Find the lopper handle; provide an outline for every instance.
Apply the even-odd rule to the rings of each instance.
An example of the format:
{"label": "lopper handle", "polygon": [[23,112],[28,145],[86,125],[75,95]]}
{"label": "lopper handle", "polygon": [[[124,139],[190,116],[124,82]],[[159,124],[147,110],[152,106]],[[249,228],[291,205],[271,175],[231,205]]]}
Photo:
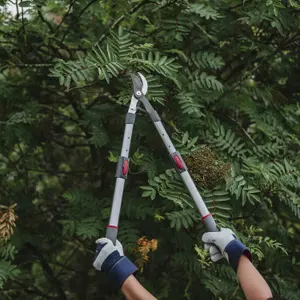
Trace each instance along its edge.
{"label": "lopper handle", "polygon": [[143,97],[142,101],[147,110],[156,128],[170,155],[172,161],[176,170],[180,176],[196,205],[201,215],[208,232],[215,232],[219,231],[216,224],[214,219],[210,213],[198,190],[195,185],[193,180],[190,175],[187,167],[183,159],[180,154],[175,148],[159,117],[155,110],[154,110],[146,97]]}
{"label": "lopper handle", "polygon": [[113,198],[112,206],[110,215],[109,224],[106,231],[106,237],[112,241],[114,245],[116,244],[118,229],[119,218],[121,209],[124,187],[128,172],[129,168],[129,157],[128,159],[131,144],[131,140],[135,118],[135,113],[128,112],[126,116],[125,127],[123,138],[122,148],[117,165],[115,177],[116,177],[116,181]]}
{"label": "lopper handle", "polygon": [[147,98],[141,91],[134,90],[134,95],[136,99],[140,100],[143,104],[152,121],[158,132],[166,148],[170,155],[172,161],[177,172],[181,177],[190,194],[196,205],[202,217],[202,219],[206,227],[208,232],[215,232],[219,231],[216,225],[215,221],[209,212],[207,207],[194,183],[194,182],[189,173],[186,165],[179,152],[175,148],[168,134],[165,129],[157,112],[156,112]]}
{"label": "lopper handle", "polygon": [[117,236],[118,232],[118,228],[116,227],[108,226],[106,232],[106,238],[110,239],[113,243],[115,246],[116,244]]}
{"label": "lopper handle", "polygon": [[210,232],[217,232],[220,230],[217,227],[216,223],[213,217],[210,214],[208,215],[207,216],[202,218],[203,221],[205,226],[206,226],[207,231]]}

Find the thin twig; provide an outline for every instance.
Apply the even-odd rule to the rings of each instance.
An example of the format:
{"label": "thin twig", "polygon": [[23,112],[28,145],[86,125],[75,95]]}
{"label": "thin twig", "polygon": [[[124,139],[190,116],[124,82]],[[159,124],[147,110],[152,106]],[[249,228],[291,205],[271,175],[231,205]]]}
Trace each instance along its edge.
{"label": "thin twig", "polygon": [[127,12],[125,13],[116,20],[111,26],[108,31],[107,31],[103,34],[102,35],[99,39],[95,44],[94,46],[101,43],[106,37],[109,33],[109,31],[114,29],[116,27],[124,20],[126,16],[131,15],[141,8],[142,7],[147,4],[151,3],[153,3],[148,1],[150,0],[145,0],[137,4],[133,7]]}
{"label": "thin twig", "polygon": [[254,146],[257,148],[257,146],[255,142],[245,129],[235,120],[231,117],[228,117],[231,121],[235,123],[243,132]]}
{"label": "thin twig", "polygon": [[[24,13],[23,6],[21,6],[21,14],[22,24],[22,28],[21,28],[25,34],[25,26],[24,17]],[[21,0],[21,5],[23,1],[24,0]],[[17,0],[16,1],[17,3]]]}
{"label": "thin twig", "polygon": [[218,42],[215,37],[214,37],[207,32],[204,28],[195,22],[192,23],[205,34],[213,43],[218,44]]}
{"label": "thin twig", "polygon": [[91,86],[99,82],[100,81],[94,81],[96,82],[92,82],[92,83],[81,86],[77,86],[72,88],[70,88],[67,90],[64,91],[69,92],[73,90],[80,89]]}
{"label": "thin twig", "polygon": [[58,26],[54,34],[58,34],[57,33],[62,25],[64,21],[65,21],[69,14],[72,8],[76,1],[77,0],[72,1],[70,0],[70,4],[68,10],[64,16],[62,20]]}
{"label": "thin twig", "polygon": [[89,2],[82,10],[76,18],[72,24],[70,24],[67,30],[64,34],[61,40],[61,42],[62,44],[64,40],[71,29],[73,29],[73,27],[83,14],[89,7],[97,1],[98,0],[93,0]]}
{"label": "thin twig", "polygon": [[57,114],[58,115],[62,116],[65,119],[71,121],[75,123],[78,123],[78,120],[72,118],[66,115],[65,115],[59,111],[49,106],[43,104],[39,104],[38,106],[44,108]]}
{"label": "thin twig", "polygon": [[[253,61],[249,62],[243,72],[238,79],[235,84],[232,85],[229,90],[223,93],[217,100],[213,102],[213,105],[215,105],[221,101],[222,99],[233,91],[239,86],[247,79],[249,75],[247,74],[253,74],[259,69],[267,62],[270,57],[274,57],[282,48],[285,44],[285,43],[288,39],[288,36],[284,38],[284,39],[278,47],[271,53],[265,57],[261,58],[257,58]],[[251,71],[248,70],[249,66],[254,66],[255,67],[250,70]],[[254,64],[258,63],[256,66]]]}
{"label": "thin twig", "polygon": [[20,15],[19,13],[18,0],[15,1],[16,11],[16,20],[18,20]]}
{"label": "thin twig", "polygon": [[128,32],[135,35],[145,38],[147,38],[161,31],[162,29],[163,28],[158,28],[154,30],[148,34],[145,35],[136,31],[124,28],[124,31]]}
{"label": "thin twig", "polygon": [[53,142],[58,145],[64,148],[71,149],[77,148],[80,147],[88,147],[91,145],[83,143],[79,144],[67,145],[59,141],[52,139]]}
{"label": "thin twig", "polygon": [[64,262],[64,264],[62,264],[58,262],[55,262],[62,267],[60,271],[58,272],[57,277],[59,277],[60,276],[62,272],[62,268],[64,268],[70,271],[70,270],[75,272],[77,271],[67,266],[68,263],[75,254],[76,253],[78,249],[76,247],[69,256]]}
{"label": "thin twig", "polygon": [[38,9],[38,14],[42,22],[46,24],[48,27],[51,33],[55,32],[54,31],[52,26],[44,17],[40,9]]}

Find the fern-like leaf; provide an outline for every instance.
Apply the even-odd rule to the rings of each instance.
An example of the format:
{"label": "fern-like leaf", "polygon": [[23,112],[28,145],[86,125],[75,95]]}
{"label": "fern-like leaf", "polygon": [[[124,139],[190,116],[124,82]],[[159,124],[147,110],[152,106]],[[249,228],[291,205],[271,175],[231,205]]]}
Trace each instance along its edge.
{"label": "fern-like leaf", "polygon": [[196,98],[195,94],[191,92],[180,92],[176,97],[178,100],[179,106],[180,104],[181,111],[183,114],[194,115],[200,117],[202,117],[206,115],[200,110],[204,108],[205,107],[201,104],[196,102],[195,98]]}
{"label": "fern-like leaf", "polygon": [[17,278],[20,273],[20,270],[16,267],[18,266],[12,265],[9,261],[1,260],[0,261],[0,288],[2,288],[4,283],[8,280]]}
{"label": "fern-like leaf", "polygon": [[143,197],[150,197],[154,200],[158,195],[169,200],[177,206],[182,208],[193,207],[191,198],[188,194],[188,192],[178,175],[174,169],[170,169],[163,173],[157,176],[152,179],[148,180],[149,186],[143,186],[140,188],[144,190]]}
{"label": "fern-like leaf", "polygon": [[216,219],[227,219],[230,217],[230,213],[231,209],[230,205],[228,204],[230,200],[228,192],[220,187],[217,187],[213,190],[205,190],[201,193],[204,200],[208,208]]}
{"label": "fern-like leaf", "polygon": [[167,218],[172,222],[170,224],[171,228],[176,228],[176,230],[180,230],[183,227],[187,229],[193,226],[195,222],[199,221],[199,215],[196,214],[195,210],[190,208],[191,209],[187,209],[179,211],[175,211],[170,213],[166,213]]}
{"label": "fern-like leaf", "polygon": [[231,193],[231,194],[235,195],[236,199],[238,199],[241,197],[243,207],[245,205],[248,200],[251,204],[255,204],[256,202],[260,202],[260,198],[259,196],[260,192],[261,191],[250,185],[248,185],[246,181],[242,175],[239,175],[231,180],[231,183],[229,189]]}
{"label": "fern-like leaf", "polygon": [[190,88],[193,90],[197,90],[201,89],[212,90],[220,92],[224,91],[223,90],[223,86],[221,82],[217,80],[215,76],[211,75],[209,75],[205,72],[199,73],[199,71],[197,71],[192,74],[191,75],[189,81],[190,79]]}
{"label": "fern-like leaf", "polygon": [[131,60],[131,63],[143,69],[148,72],[154,71],[166,77],[172,78],[178,70],[180,66],[176,63],[175,62],[175,58],[170,58],[164,55],[163,56],[158,52],[152,53],[154,52],[149,52],[148,55],[144,52],[138,52],[135,57]]}
{"label": "fern-like leaf", "polygon": [[11,259],[12,261],[17,253],[17,251],[14,245],[10,243],[1,242],[0,247],[0,257],[6,260]]}
{"label": "fern-like leaf", "polygon": [[210,52],[200,52],[194,53],[195,52],[191,53],[190,58],[192,63],[199,68],[203,68],[220,69],[224,64],[222,57],[218,56],[214,53]]}
{"label": "fern-like leaf", "polygon": [[241,142],[241,138],[240,137],[236,137],[235,133],[231,131],[231,129],[226,130],[222,125],[215,124],[214,128],[214,136],[210,138],[209,142],[210,142],[213,146],[221,151],[226,150],[230,156],[234,157],[235,156],[240,156],[244,154],[243,147],[244,149],[245,144]]}
{"label": "fern-like leaf", "polygon": [[75,61],[65,61],[61,59],[57,59],[54,68],[50,70],[51,74],[50,76],[58,78],[60,85],[65,85],[68,89],[73,81],[75,85],[76,85],[82,82],[84,83],[93,81],[95,74],[95,68],[92,67],[89,62],[84,59],[79,55],[79,60]]}
{"label": "fern-like leaf", "polygon": [[113,31],[110,32],[110,37],[108,38],[108,42],[113,51],[118,58],[120,62],[127,62],[130,57],[132,52],[131,48],[133,44],[131,40],[130,35],[129,33],[124,33],[123,28],[121,27],[120,26],[117,33]]}
{"label": "fern-like leaf", "polygon": [[219,12],[210,6],[202,3],[194,3],[196,4],[191,4],[188,10],[188,11],[196,14],[203,18],[207,19],[207,20],[211,19],[216,20],[223,17],[218,13]]}
{"label": "fern-like leaf", "polygon": [[98,70],[98,76],[100,80],[106,79],[107,83],[111,82],[110,81],[110,78],[115,77],[117,77],[120,71],[125,69],[125,68],[118,59],[118,56],[114,53],[112,48],[107,43],[106,51],[104,51],[97,45],[92,51],[87,58],[87,61]]}

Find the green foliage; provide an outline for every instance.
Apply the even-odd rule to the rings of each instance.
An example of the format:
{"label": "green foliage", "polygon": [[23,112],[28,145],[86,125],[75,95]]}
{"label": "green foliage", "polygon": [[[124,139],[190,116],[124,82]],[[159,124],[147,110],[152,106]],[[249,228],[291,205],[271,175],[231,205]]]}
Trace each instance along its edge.
{"label": "green foliage", "polygon": [[108,40],[108,44],[110,45],[113,50],[114,53],[121,62],[126,62],[130,56],[131,53],[132,41],[129,33],[125,34],[124,33],[122,27],[119,27],[119,29],[117,33],[113,31],[110,32],[110,36]]}
{"label": "green foliage", "polygon": [[218,186],[217,187],[210,191],[206,190],[203,191],[203,197],[206,203],[208,208],[212,213],[216,219],[226,219],[230,217],[229,211],[230,213],[231,209],[231,208],[228,202],[230,199],[228,196],[228,192],[222,189],[222,187]]}
{"label": "green foliage", "polygon": [[2,288],[4,283],[8,280],[12,279],[16,279],[20,273],[20,270],[14,265],[13,265],[9,262],[4,260],[0,260],[0,288]]}
{"label": "green foliage", "polygon": [[224,62],[222,58],[214,53],[204,52],[199,52],[195,53],[193,52],[190,57],[192,62],[196,67],[201,68],[220,69],[224,64]]}
{"label": "green foliage", "polygon": [[6,260],[10,259],[12,260],[14,259],[17,252],[16,248],[13,244],[9,243],[6,243],[2,242],[2,244],[0,246],[0,257]]}
{"label": "green foliage", "polygon": [[210,133],[208,133],[208,142],[212,144],[212,146],[221,151],[227,152],[231,156],[239,156],[244,154],[246,152],[243,149],[245,145],[240,137],[236,137],[236,134],[229,129],[227,130],[221,125],[217,124],[213,124],[213,127],[209,130],[213,129],[213,131],[214,135],[210,135]]}
{"label": "green foliage", "polygon": [[236,199],[242,198],[242,206],[244,206],[248,200],[249,201],[253,204],[256,202],[260,202],[260,198],[258,194],[260,193],[260,191],[254,187],[250,185],[249,184],[248,186],[246,181],[242,175],[240,175],[236,177],[231,179],[229,183],[230,185],[229,189],[231,193],[231,194],[235,195]]}
{"label": "green foliage", "polygon": [[221,82],[217,80],[215,76],[211,75],[209,75],[205,72],[195,71],[195,72],[191,74],[189,78],[190,84],[190,89],[193,90],[203,90],[201,89],[208,90],[212,90],[220,92],[223,90],[223,86]]}
{"label": "green foliage", "polygon": [[141,188],[147,191],[143,193],[142,197],[146,197],[150,196],[153,201],[158,195],[172,202],[177,206],[182,208],[189,207],[193,207],[192,201],[188,193],[181,180],[177,174],[174,169],[170,169],[152,179],[149,179],[149,186],[142,186]]}
{"label": "green foliage", "polygon": [[119,53],[119,57],[114,54],[108,44],[106,48],[106,51],[103,51],[98,45],[94,48],[93,49],[93,54],[91,53],[87,58],[88,63],[92,66],[97,68],[98,74],[98,78],[101,80],[105,79],[109,84],[110,78],[115,77],[119,74],[120,71],[124,69],[124,66],[119,63],[117,59],[121,59],[120,55]]}
{"label": "green foliage", "polygon": [[210,6],[204,4],[194,3],[196,4],[191,4],[188,10],[189,12],[194,13],[208,20],[209,19],[218,20],[216,19],[221,18],[221,16],[218,12],[218,11],[214,9]]}
{"label": "green foliage", "polygon": [[[123,138],[124,120],[132,94],[129,72],[142,72],[149,84],[147,96],[159,114],[176,148],[185,159],[197,188],[220,227],[231,227],[252,252],[255,264],[270,285],[273,292],[289,299],[299,299],[300,203],[300,106],[299,4],[295,1],[159,1],[66,1],[12,1],[5,0],[0,2],[0,201],[5,207],[17,202],[16,212],[18,218],[10,239],[6,240],[0,236],[0,299],[42,300],[47,298],[67,299],[120,299],[120,295],[109,287],[106,277],[92,269],[95,239],[104,236],[110,213],[115,181],[115,170]],[[169,155],[142,106],[138,108],[130,153],[130,168],[124,191],[118,238],[123,244],[126,253],[134,262],[139,256],[136,241],[142,237],[158,240],[158,248],[151,255],[138,279],[159,299],[217,299],[245,299],[235,273],[226,262],[212,263],[200,239],[205,230],[198,211],[180,177],[171,166]],[[6,10],[8,5],[19,11],[16,16]]]}
{"label": "green foliage", "polygon": [[186,229],[193,226],[196,221],[199,221],[199,216],[196,214],[194,209],[185,209],[187,210],[175,211],[174,211],[170,213],[166,213],[167,218],[172,222],[170,224],[171,228],[176,228],[176,230],[181,230],[182,226],[183,227]]}
{"label": "green foliage", "polygon": [[184,92],[179,93],[176,97],[180,106],[181,110],[183,114],[194,115],[198,117],[202,117],[205,116],[201,110],[204,106],[201,104],[196,102],[195,99],[196,97],[194,93],[184,91]]}

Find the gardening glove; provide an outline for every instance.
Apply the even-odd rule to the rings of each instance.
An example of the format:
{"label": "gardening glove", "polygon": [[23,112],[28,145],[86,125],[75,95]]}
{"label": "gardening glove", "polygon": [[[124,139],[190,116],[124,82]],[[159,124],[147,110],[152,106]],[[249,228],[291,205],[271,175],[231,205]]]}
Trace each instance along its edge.
{"label": "gardening glove", "polygon": [[202,235],[202,240],[205,244],[205,249],[209,251],[212,261],[215,262],[219,260],[224,256],[231,265],[236,272],[238,264],[241,255],[245,255],[252,262],[252,257],[250,252],[245,245],[240,242],[237,238],[233,231],[227,228],[221,228],[220,232],[208,232]]}
{"label": "gardening glove", "polygon": [[109,278],[116,286],[120,288],[126,279],[131,275],[137,271],[137,267],[124,255],[123,248],[120,242],[116,240],[116,246],[113,245],[112,241],[106,238],[101,238],[95,241],[97,245],[96,250],[96,255],[93,264],[94,267],[99,271],[107,273]]}

